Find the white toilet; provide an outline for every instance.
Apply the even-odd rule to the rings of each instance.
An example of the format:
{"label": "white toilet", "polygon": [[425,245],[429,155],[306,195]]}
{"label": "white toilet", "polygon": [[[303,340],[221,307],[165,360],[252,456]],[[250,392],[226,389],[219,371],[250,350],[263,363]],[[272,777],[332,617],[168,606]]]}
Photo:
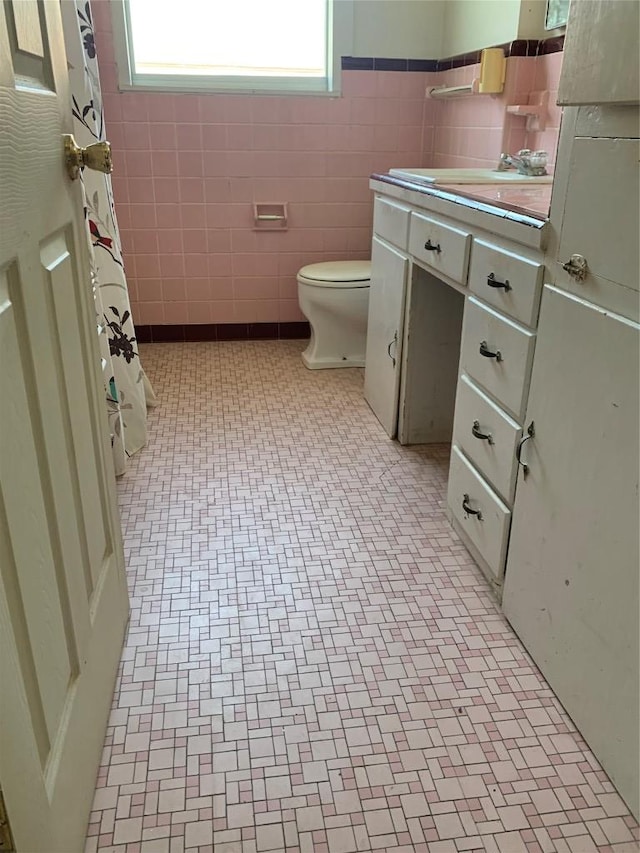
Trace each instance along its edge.
{"label": "white toilet", "polygon": [[350,367],[364,367],[365,359],[371,261],[336,261],[308,265],[300,269],[297,276],[300,308],[311,325],[311,337],[308,347],[302,354],[303,363],[310,369]]}

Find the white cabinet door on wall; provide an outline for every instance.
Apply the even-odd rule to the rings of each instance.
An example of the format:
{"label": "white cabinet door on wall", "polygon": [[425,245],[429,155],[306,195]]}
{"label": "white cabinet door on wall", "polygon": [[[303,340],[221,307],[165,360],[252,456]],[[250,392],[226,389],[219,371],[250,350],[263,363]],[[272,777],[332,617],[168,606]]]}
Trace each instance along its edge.
{"label": "white cabinet door on wall", "polygon": [[372,243],[372,268],[370,289],[364,393],[366,399],[387,433],[391,438],[395,437],[397,429],[400,371],[408,258],[374,236]]}
{"label": "white cabinet door on wall", "polygon": [[[637,139],[621,138],[594,138],[585,136],[574,139],[566,169],[569,173],[564,202],[557,257],[556,284],[596,304],[633,319],[638,317],[638,262],[640,223],[638,196],[640,181],[640,144]],[[586,257],[588,265],[586,277],[579,281],[562,267],[575,253]]]}
{"label": "white cabinet door on wall", "polygon": [[553,287],[545,285],[526,421],[535,421],[535,435],[522,448],[522,459],[530,468],[526,478],[520,470],[514,509],[503,600],[505,614],[608,774],[632,810],[638,812],[639,694],[638,615],[639,552],[638,531],[639,326]]}
{"label": "white cabinet door on wall", "polygon": [[639,5],[637,0],[575,0],[571,4],[564,48],[563,63],[557,102],[562,105],[605,104],[626,104],[639,102]]}

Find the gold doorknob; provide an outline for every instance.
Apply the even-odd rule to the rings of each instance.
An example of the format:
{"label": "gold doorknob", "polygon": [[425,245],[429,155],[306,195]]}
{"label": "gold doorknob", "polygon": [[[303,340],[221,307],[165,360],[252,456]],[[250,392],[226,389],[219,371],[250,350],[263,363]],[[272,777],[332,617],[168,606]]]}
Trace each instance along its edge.
{"label": "gold doorknob", "polygon": [[113,169],[110,143],[106,141],[96,142],[84,148],[78,146],[72,134],[65,134],[63,137],[64,143],[65,161],[70,180],[78,179],[82,167],[106,173],[111,173]]}

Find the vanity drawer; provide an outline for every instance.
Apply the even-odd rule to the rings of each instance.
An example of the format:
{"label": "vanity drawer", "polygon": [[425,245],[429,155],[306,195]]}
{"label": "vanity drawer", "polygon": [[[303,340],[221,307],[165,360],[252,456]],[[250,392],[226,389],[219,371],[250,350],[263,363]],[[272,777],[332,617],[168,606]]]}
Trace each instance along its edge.
{"label": "vanity drawer", "polygon": [[374,203],[374,218],[373,227],[374,233],[401,249],[406,249],[408,240],[410,213],[410,209],[390,200],[378,197]]}
{"label": "vanity drawer", "polygon": [[[504,572],[507,544],[511,518],[511,512],[465,457],[455,444],[452,448],[448,486],[448,505],[459,526],[468,537],[486,563],[491,573],[493,580],[501,582]],[[464,507],[468,507],[473,512],[467,512]],[[479,511],[479,515],[471,513]]]}
{"label": "vanity drawer", "polygon": [[460,373],[465,372],[511,412],[520,421],[523,416],[530,376],[535,339],[535,334],[484,305],[472,296],[467,299],[464,316],[460,362]]}
{"label": "vanity drawer", "polygon": [[409,253],[435,271],[444,274],[457,283],[465,284],[466,280],[471,240],[471,234],[421,214],[412,211],[411,216],[409,238]]}
{"label": "vanity drawer", "polygon": [[475,239],[472,246],[469,274],[469,288],[485,301],[493,305],[501,311],[529,326],[535,327],[537,323],[544,269],[543,263],[523,257],[479,239]]}
{"label": "vanity drawer", "polygon": [[459,377],[455,407],[455,416],[452,443],[456,444],[475,465],[507,503],[513,504],[517,467],[515,456],[518,442],[522,434],[522,427],[494,403],[463,374]]}

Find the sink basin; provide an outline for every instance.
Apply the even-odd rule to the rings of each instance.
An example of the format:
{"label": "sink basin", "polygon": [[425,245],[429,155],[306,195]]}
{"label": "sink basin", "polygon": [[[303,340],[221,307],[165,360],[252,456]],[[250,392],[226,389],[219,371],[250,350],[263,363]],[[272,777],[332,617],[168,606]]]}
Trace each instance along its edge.
{"label": "sink basin", "polygon": [[515,184],[552,184],[552,175],[534,176],[527,176],[519,174],[515,171],[500,172],[490,169],[474,169],[398,168],[389,170],[391,175],[418,183],[427,184],[500,184],[504,183]]}

